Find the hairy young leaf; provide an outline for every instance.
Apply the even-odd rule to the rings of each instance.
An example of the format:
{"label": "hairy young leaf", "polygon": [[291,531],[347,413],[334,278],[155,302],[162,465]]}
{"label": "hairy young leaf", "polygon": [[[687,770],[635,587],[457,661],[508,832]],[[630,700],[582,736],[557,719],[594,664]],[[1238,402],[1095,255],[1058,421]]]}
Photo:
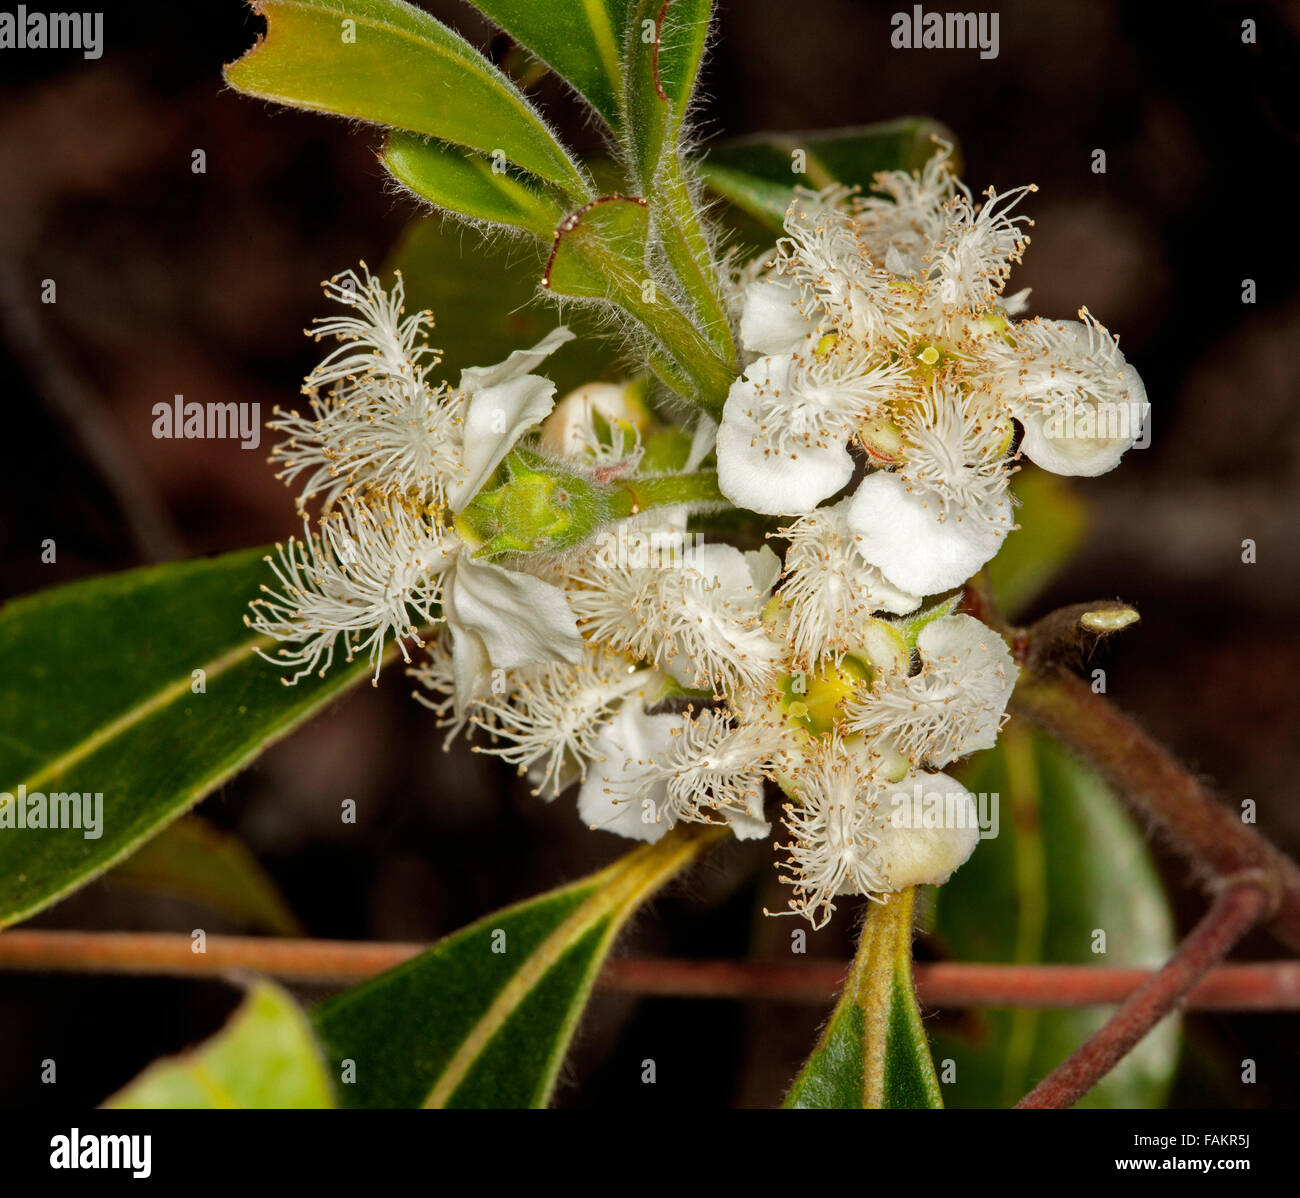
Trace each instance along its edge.
{"label": "hairy young leaf", "polygon": [[400,0],[256,0],[255,9],[267,19],[267,36],[225,71],[228,83],[242,91],[293,106],[320,110],[432,136],[487,154],[500,151],[509,162],[555,184],[575,198],[584,198],[588,190],[583,176],[536,111],[510,80],[465,40],[421,10]]}
{"label": "hairy young leaf", "polygon": [[187,1053],[159,1060],[102,1105],[110,1109],[326,1109],[334,1106],[330,1083],[307,1019],[289,994],[267,981],[257,981],[250,987],[246,999],[219,1033]]}
{"label": "hairy young leaf", "polygon": [[784,1104],[788,1108],[876,1109],[928,1109],[942,1107],[942,1099],[915,996],[912,974],[912,934],[916,889],[908,889],[888,896],[884,903],[869,905],[856,957],[840,999],[809,1060],[792,1085]]}
{"label": "hairy young leaf", "polygon": [[622,128],[623,72],[622,59],[631,0],[473,0],[475,6],[575,88],[616,132]]}
{"label": "hairy young leaf", "polygon": [[636,907],[719,837],[719,830],[683,825],[654,845],[636,849],[614,865],[590,877],[490,915],[442,941],[422,955],[319,1006],[313,1019],[331,1067],[342,1073],[344,1060],[354,1062],[352,1080],[338,1087],[342,1105],[361,1108],[428,1107],[495,1108],[545,1106],[593,982],[619,930]]}
{"label": "hairy young leaf", "polygon": [[438,207],[478,221],[520,229],[545,239],[551,239],[566,210],[553,195],[530,182],[528,177],[507,169],[503,156],[488,157],[442,142],[396,131],[387,140],[382,163],[401,184]]}
{"label": "hairy young leaf", "polygon": [[[267,643],[242,624],[248,602],[271,577],[261,548],[217,557],[143,568],[40,592],[0,607],[0,726],[6,730],[0,741],[0,927],[28,917],[116,863],[348,687],[369,676],[367,661],[337,665],[324,680],[314,676],[288,688],[276,668],[253,653]],[[100,827],[17,827],[18,802],[76,794],[94,821],[94,794],[103,794]]]}

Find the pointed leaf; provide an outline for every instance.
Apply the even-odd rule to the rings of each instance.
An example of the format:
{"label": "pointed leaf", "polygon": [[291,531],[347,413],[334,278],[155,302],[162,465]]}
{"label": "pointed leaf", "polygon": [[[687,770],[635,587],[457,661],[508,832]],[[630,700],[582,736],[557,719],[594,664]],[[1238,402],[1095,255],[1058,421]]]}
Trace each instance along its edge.
{"label": "pointed leaf", "polygon": [[[364,660],[285,687],[278,669],[253,654],[256,646],[269,644],[242,624],[247,602],[270,577],[261,548],[221,556],[140,569],[39,592],[0,607],[0,836],[0,927],[30,916],[120,860],[336,696],[369,675]],[[35,796],[79,794],[90,818],[58,829],[18,825],[18,812],[50,806]],[[96,829],[94,794],[102,794],[102,820]]]}
{"label": "pointed leaf", "polygon": [[783,1105],[792,1108],[875,1109],[939,1108],[943,1103],[915,996],[911,951],[915,890],[910,888],[869,907],[856,958],[839,1001],[810,1058],[793,1085]]}
{"label": "pointed leaf", "polygon": [[348,1107],[539,1107],[547,1104],[570,1040],[597,973],[625,920],[653,891],[686,866],[721,833],[683,825],[654,845],[637,849],[606,870],[581,881],[492,914],[444,940],[419,957],[321,1005],[313,1018],[328,1059],[336,1066],[345,1059],[355,1062],[355,1082],[340,1087],[341,1102]]}
{"label": "pointed leaf", "polygon": [[484,156],[444,142],[396,131],[389,137],[383,156],[383,164],[400,183],[438,207],[478,221],[525,230],[549,241],[566,210],[552,195],[529,181],[529,177],[505,170],[503,160]]}
{"label": "pointed leaf", "polygon": [[302,927],[275,885],[242,841],[193,815],[183,817],[150,840],[106,876],[110,882],[158,894],[165,894],[201,903],[237,921],[275,933],[292,936],[302,934]]}
{"label": "pointed leaf", "polygon": [[818,190],[836,183],[868,187],[879,170],[918,170],[938,150],[937,138],[955,146],[956,136],[943,125],[927,118],[909,117],[874,125],[804,133],[763,134],[711,147],[701,169],[708,186],[771,231],[779,232],[796,187]]}
{"label": "pointed leaf", "polygon": [[[962,781],[978,796],[998,797],[998,835],[982,840],[969,861],[937,892],[934,931],[939,946],[953,959],[969,962],[1100,964],[1116,967],[1156,967],[1174,948],[1174,930],[1166,899],[1142,835],[1105,784],[1044,734],[1012,722],[1003,732],[998,747],[976,756],[962,771]],[[1009,1107],[1079,1046],[1108,1016],[1106,1009],[1044,1010],[1019,1009],[970,1012],[956,1031],[935,1036],[935,1054],[955,1062],[955,1081],[944,1086],[945,1102],[954,1107]],[[1143,1108],[1162,1106],[1176,1066],[1180,1033],[1176,1019],[1162,1023],[1082,1101],[1081,1106]]]}
{"label": "pointed leaf", "polygon": [[707,42],[713,0],[634,0],[627,43],[626,102],[628,117],[628,139],[642,186],[649,194],[666,158],[677,155],[681,131],[692,99]]}
{"label": "pointed leaf", "polygon": [[421,10],[398,0],[262,0],[254,6],[267,19],[267,36],[225,71],[228,83],[242,91],[293,106],[315,109],[429,135],[491,155],[497,149],[512,163],[581,197],[587,190],[582,175],[531,104],[506,77],[465,40]]}
{"label": "pointed leaf", "polygon": [[474,0],[475,6],[566,81],[594,107],[612,129],[618,130],[622,123],[623,66],[622,57],[631,0]]}
{"label": "pointed leaf", "polygon": [[328,1077],[306,1017],[288,993],[267,981],[258,981],[251,986],[244,1002],[219,1033],[187,1053],[157,1061],[102,1105],[110,1109],[324,1109],[334,1106]]}

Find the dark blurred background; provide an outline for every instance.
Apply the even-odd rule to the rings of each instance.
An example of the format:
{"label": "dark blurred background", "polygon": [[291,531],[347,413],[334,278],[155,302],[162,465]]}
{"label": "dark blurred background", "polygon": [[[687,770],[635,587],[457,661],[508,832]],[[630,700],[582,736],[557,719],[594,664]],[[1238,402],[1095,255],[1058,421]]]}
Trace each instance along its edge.
{"label": "dark blurred background", "polygon": [[[1068,2],[1000,3],[1000,55],[890,49],[891,0],[724,0],[701,113],[705,137],[854,124],[918,112],[944,120],[959,134],[972,187],[1038,182],[1032,247],[1012,287],[1033,286],[1033,312],[1070,318],[1083,303],[1113,331],[1146,380],[1154,411],[1153,443],[1109,476],[1080,484],[1096,515],[1087,548],[1037,605],[1122,595],[1145,619],[1105,660],[1111,695],[1234,800],[1256,799],[1262,832],[1300,852],[1295,615],[1300,298],[1296,266],[1298,6]],[[154,441],[151,406],[181,391],[188,400],[292,402],[314,355],[301,331],[319,310],[319,281],[359,259],[381,263],[417,209],[384,185],[374,131],[245,99],[224,87],[219,68],[250,46],[261,23],[235,0],[108,4],[104,55],[5,51],[0,114],[0,377],[9,414],[0,482],[0,597],[144,563],[259,544],[293,532],[292,502],[262,458],[230,441]],[[204,816],[246,840],[314,937],[427,940],[615,857],[625,844],[582,827],[568,798],[545,806],[494,764],[460,750],[446,758],[430,719],[398,674],[351,695],[201,805]],[[805,1053],[823,1009],[597,997],[566,1072],[561,1105],[772,1105]],[[174,1051],[215,1029],[235,995],[221,983],[0,975],[0,1105],[94,1105],[159,1053]],[[756,909],[773,901],[769,846],[732,846],[638,920],[621,950],[723,957],[777,952],[777,939]],[[1187,1021],[1196,1057],[1174,1092],[1183,1105],[1291,1105],[1300,1058],[1293,1018],[1198,1015]],[[97,883],[35,921],[49,927],[239,930],[204,910]],[[505,48],[463,3],[424,3],[496,55]],[[1161,859],[1182,928],[1203,908],[1182,865]],[[556,86],[539,89],[569,140],[592,148],[592,133]],[[1214,1063],[1259,1057],[1260,1084],[1217,1091]],[[814,955],[848,955],[848,919],[810,938]],[[59,1060],[59,1085],[39,1085],[39,1060]],[[357,799],[359,825],[339,825],[342,797]],[[658,1061],[658,1086],[639,1084],[641,1058]],[[57,305],[38,302],[43,278],[58,281]],[[42,539],[58,541],[57,564],[40,564]],[[1241,563],[1242,538],[1258,542],[1258,564]],[[1258,22],[1258,44],[1242,45],[1241,20]],[[1242,304],[1242,280],[1256,280],[1257,302]],[[191,173],[193,150],[206,152],[206,174]],[[1107,173],[1092,173],[1093,150],[1106,151]],[[1244,953],[1278,955],[1261,936]]]}

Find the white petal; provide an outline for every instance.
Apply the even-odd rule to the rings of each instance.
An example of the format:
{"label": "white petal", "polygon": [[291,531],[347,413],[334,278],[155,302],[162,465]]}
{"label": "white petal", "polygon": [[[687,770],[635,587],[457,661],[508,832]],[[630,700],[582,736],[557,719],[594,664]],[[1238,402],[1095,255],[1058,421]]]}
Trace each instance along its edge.
{"label": "white petal", "polygon": [[578,795],[578,814],[590,826],[634,839],[654,843],[669,830],[669,823],[659,817],[665,805],[667,786],[663,780],[647,785],[643,778],[652,768],[655,756],[666,756],[672,747],[674,730],[681,725],[678,717],[667,715],[650,716],[636,700],[624,704],[614,719],[602,732],[595,744],[597,759],[592,765]]}
{"label": "white petal", "polygon": [[760,597],[765,598],[775,586],[781,574],[782,566],[781,560],[768,545],[763,545],[758,550],[748,551],[743,555],[748,566],[754,589]]}
{"label": "white petal", "polygon": [[892,890],[920,884],[942,884],[973,852],[979,840],[978,810],[973,796],[959,783],[945,774],[919,772],[886,789],[882,804],[886,819],[877,835],[876,849]]}
{"label": "white petal", "polygon": [[766,279],[752,284],[745,290],[740,328],[741,343],[746,349],[765,355],[792,353],[816,327],[803,314],[800,308],[801,290],[791,282]]}
{"label": "white petal", "polygon": [[1011,525],[1011,504],[1003,497],[996,512],[996,525],[976,514],[958,520],[951,512],[944,521],[937,518],[940,508],[936,498],[919,491],[909,491],[907,484],[894,473],[879,471],[864,478],[853,497],[848,519],[850,527],[859,535],[858,548],[864,558],[879,569],[890,583],[916,596],[934,594],[963,584],[995,555]]}
{"label": "white petal", "polygon": [[464,370],[461,375],[460,390],[471,394],[483,388],[500,385],[528,374],[559,348],[576,336],[564,326],[558,326],[532,349],[514,351],[504,362],[490,367],[474,367]]}
{"label": "white petal", "polygon": [[816,505],[848,484],[853,474],[854,463],[843,440],[832,438],[819,445],[811,436],[805,441],[787,438],[784,448],[778,444],[775,428],[761,428],[754,417],[764,401],[759,388],[782,387],[789,379],[791,360],[785,356],[758,360],[731,387],[717,436],[719,484],[724,495],[739,507],[764,514],[797,515],[813,510]]}
{"label": "white petal", "polygon": [[686,462],[682,469],[685,474],[699,469],[700,464],[716,447],[718,424],[706,414],[701,414],[697,420],[692,435],[692,441]]}
{"label": "white petal", "polygon": [[555,384],[539,376],[526,375],[474,391],[466,410],[464,428],[464,475],[457,485],[448,489],[448,501],[453,511],[459,512],[469,503],[491,476],[517,440],[546,417],[554,406]]}
{"label": "white petal", "polygon": [[1139,436],[1150,409],[1143,382],[1135,369],[1127,363],[1120,373],[1119,383],[1129,397],[1124,404],[1103,409],[1084,403],[1055,417],[1039,412],[1029,412],[1020,417],[1026,433],[1020,448],[1025,457],[1044,469],[1060,475],[1094,477],[1112,470]]}
{"label": "white petal", "polygon": [[453,572],[444,614],[454,633],[467,630],[479,636],[493,667],[507,669],[553,661],[580,662],[583,645],[575,617],[562,590],[531,575],[472,560],[466,552],[461,554]]}

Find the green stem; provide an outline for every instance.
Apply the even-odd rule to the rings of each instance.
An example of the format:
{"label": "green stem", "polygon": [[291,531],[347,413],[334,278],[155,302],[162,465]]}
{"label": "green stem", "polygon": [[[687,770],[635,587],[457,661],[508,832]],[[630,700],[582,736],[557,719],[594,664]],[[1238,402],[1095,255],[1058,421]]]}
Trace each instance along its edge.
{"label": "green stem", "polygon": [[726,364],[733,378],[737,371],[736,349],[709,243],[682,172],[679,156],[672,154],[666,161],[663,181],[648,197],[655,226],[659,233],[664,257],[702,323],[704,334]]}
{"label": "green stem", "polygon": [[718,485],[716,471],[703,471],[698,473],[634,478],[614,484],[611,508],[615,518],[631,516],[652,508],[685,504],[692,505],[727,503]]}

